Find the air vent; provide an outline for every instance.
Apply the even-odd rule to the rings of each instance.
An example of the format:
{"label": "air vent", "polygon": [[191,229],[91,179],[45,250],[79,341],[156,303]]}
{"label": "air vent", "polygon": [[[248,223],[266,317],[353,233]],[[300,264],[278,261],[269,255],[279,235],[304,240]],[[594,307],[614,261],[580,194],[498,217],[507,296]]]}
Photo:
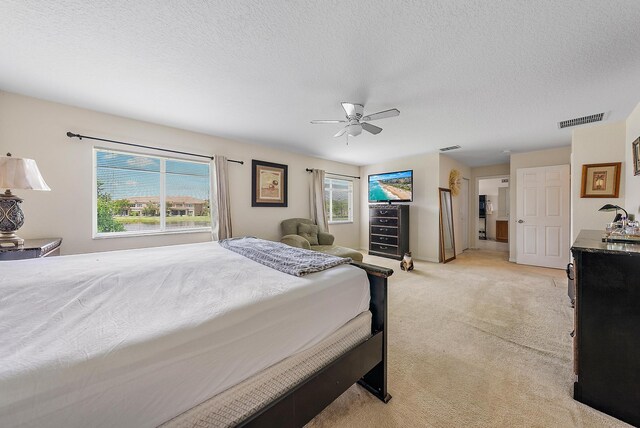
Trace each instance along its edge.
{"label": "air vent", "polygon": [[456,146],[451,146],[438,149],[442,152],[443,152],[459,149],[462,147],[459,145],[454,145]]}
{"label": "air vent", "polygon": [[605,113],[600,113],[591,115],[558,122],[558,127],[561,129],[569,127],[577,126],[595,122],[598,122],[603,120]]}

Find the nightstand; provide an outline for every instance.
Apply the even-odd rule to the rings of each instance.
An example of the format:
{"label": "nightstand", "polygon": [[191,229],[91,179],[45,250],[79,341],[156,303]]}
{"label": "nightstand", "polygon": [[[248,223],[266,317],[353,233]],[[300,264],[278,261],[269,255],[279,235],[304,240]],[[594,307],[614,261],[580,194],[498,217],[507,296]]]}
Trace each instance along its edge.
{"label": "nightstand", "polygon": [[45,238],[41,239],[28,239],[24,241],[24,245],[17,247],[13,246],[9,247],[0,247],[0,261],[17,260],[55,256],[60,255],[60,249],[62,238]]}

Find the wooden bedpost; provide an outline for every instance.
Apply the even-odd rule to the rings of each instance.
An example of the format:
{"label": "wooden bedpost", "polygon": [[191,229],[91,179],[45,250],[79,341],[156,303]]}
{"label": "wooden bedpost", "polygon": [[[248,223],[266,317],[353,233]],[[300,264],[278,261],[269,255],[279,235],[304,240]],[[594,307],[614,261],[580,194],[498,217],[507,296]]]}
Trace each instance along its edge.
{"label": "wooden bedpost", "polygon": [[387,389],[387,317],[388,313],[387,308],[387,288],[388,282],[387,278],[393,274],[393,270],[373,265],[355,262],[351,264],[366,270],[370,284],[370,310],[372,314],[372,334],[382,332],[382,360],[357,382],[382,401],[386,403],[392,398]]}

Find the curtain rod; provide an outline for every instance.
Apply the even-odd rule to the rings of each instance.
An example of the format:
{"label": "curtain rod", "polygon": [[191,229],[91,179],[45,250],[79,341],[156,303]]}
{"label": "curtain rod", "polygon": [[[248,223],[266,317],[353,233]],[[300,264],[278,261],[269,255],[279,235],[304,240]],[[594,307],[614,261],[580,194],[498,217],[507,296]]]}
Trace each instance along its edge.
{"label": "curtain rod", "polygon": [[[95,140],[136,147],[149,149],[166,152],[187,155],[198,157],[206,158],[212,160],[215,158],[212,156],[204,155],[180,151],[161,148],[143,145],[112,140],[88,136],[77,134],[68,131],[66,135],[70,138],[74,138],[75,137],[81,140],[84,138],[89,139]],[[244,164],[244,161],[233,160],[231,159],[227,159],[228,162],[232,162],[240,164]]]}
{"label": "curtain rod", "polygon": [[[340,174],[328,172],[325,173],[330,175],[337,176],[346,177],[350,178],[359,179],[362,178],[358,176],[354,176],[348,175]],[[307,173],[308,172],[312,172],[314,170],[312,169],[306,168]]]}

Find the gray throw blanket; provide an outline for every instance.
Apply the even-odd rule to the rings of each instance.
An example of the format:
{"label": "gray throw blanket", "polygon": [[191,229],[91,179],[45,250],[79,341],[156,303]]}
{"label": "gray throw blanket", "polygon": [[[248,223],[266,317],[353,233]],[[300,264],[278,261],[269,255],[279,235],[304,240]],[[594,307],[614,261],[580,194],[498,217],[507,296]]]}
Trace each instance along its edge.
{"label": "gray throw blanket", "polygon": [[315,251],[292,247],[282,243],[264,240],[253,237],[244,237],[242,238],[232,238],[219,241],[219,243],[222,247],[235,252],[264,265],[285,273],[296,276],[303,276],[308,274],[325,270],[338,265],[350,263],[352,259],[333,256]]}

